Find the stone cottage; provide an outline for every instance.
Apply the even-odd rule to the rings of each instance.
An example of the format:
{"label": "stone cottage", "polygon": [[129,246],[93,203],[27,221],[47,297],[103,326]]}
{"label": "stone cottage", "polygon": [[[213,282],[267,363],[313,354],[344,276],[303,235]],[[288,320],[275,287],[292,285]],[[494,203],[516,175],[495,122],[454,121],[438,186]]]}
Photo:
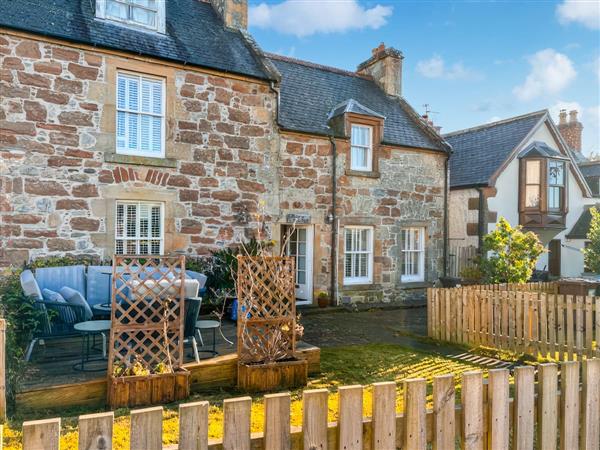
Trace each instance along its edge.
{"label": "stone cottage", "polygon": [[406,288],[423,288],[443,273],[445,256],[445,200],[449,146],[401,97],[402,53],[380,45],[354,73],[263,53],[246,31],[247,7],[246,1],[154,0],[48,0],[0,0],[1,107],[0,114],[1,245],[0,260],[4,266],[48,255],[85,254],[109,258],[115,254],[167,254],[178,251],[197,256],[247,239],[260,227],[297,259],[298,300],[311,304],[318,290],[332,293],[338,302],[403,299]]}

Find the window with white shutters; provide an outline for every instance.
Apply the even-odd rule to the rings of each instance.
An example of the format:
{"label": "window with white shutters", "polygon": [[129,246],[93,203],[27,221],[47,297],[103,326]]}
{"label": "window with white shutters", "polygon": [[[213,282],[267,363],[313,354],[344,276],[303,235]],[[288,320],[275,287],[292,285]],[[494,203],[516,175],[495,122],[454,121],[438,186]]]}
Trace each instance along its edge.
{"label": "window with white shutters", "polygon": [[424,267],[425,253],[424,248],[425,228],[417,227],[419,228],[404,228],[401,233],[402,243],[402,265],[401,280],[404,282],[413,282],[424,281]]}
{"label": "window with white shutters", "polygon": [[164,85],[164,80],[122,73],[117,74],[117,88],[116,141],[117,153],[123,154],[154,157],[164,157],[165,140]]}
{"label": "window with white shutters", "polygon": [[139,27],[164,33],[165,29],[165,0],[96,0],[96,17],[105,19],[136,27]]}
{"label": "window with white shutters", "polygon": [[163,203],[119,201],[116,204],[116,211],[115,254],[142,255],[146,254],[159,255],[163,253]]}
{"label": "window with white shutters", "polygon": [[373,231],[372,227],[347,226],[344,232],[345,247],[344,270],[344,284],[368,284],[372,282],[373,264]]}

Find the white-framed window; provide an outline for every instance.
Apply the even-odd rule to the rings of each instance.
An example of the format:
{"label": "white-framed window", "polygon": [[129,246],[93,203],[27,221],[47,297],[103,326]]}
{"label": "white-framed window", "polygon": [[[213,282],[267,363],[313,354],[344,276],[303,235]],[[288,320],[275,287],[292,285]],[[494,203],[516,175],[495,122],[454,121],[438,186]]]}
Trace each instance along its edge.
{"label": "white-framed window", "polygon": [[565,165],[564,161],[550,160],[548,162],[548,209],[551,211],[561,211],[563,210],[565,182]]}
{"label": "white-framed window", "polygon": [[348,226],[344,228],[345,251],[344,258],[344,285],[359,284],[368,284],[372,283],[373,271],[373,228],[361,226]]}
{"label": "white-framed window", "polygon": [[526,171],[525,204],[525,208],[539,208],[540,204],[541,186],[541,160],[526,160]]}
{"label": "white-framed window", "polygon": [[164,207],[162,203],[154,202],[130,201],[116,201],[116,207],[115,254],[141,255],[146,254],[159,255],[163,254],[164,230]]}
{"label": "white-framed window", "polygon": [[401,282],[413,282],[424,281],[425,275],[425,248],[424,244],[425,238],[425,228],[421,227],[411,227],[401,229],[402,247],[402,261]]}
{"label": "white-framed window", "polygon": [[362,171],[372,171],[372,161],[373,157],[372,152],[372,141],[373,129],[369,126],[352,124],[351,129],[351,145],[350,166],[351,170]]}
{"label": "white-framed window", "polygon": [[165,33],[165,0],[96,0],[96,17],[118,22],[127,25],[157,31],[161,33]]}
{"label": "white-framed window", "polygon": [[119,72],[117,76],[116,135],[116,147],[117,153],[131,155],[163,158],[165,154],[165,86],[164,79]]}

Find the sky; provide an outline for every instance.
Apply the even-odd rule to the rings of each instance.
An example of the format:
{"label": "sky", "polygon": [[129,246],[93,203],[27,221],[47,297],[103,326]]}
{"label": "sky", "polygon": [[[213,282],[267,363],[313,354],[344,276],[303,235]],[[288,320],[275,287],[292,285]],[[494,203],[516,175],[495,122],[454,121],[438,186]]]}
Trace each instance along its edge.
{"label": "sky", "polygon": [[600,0],[520,1],[453,1],[277,0],[263,1],[249,0],[249,30],[263,50],[348,70],[355,70],[357,65],[369,57],[372,49],[382,42],[403,52],[403,95],[420,114],[428,103],[435,125],[443,126],[442,133],[470,127],[543,109],[549,109],[556,123],[560,108],[577,109],[584,127],[582,147],[585,154],[600,153]]}

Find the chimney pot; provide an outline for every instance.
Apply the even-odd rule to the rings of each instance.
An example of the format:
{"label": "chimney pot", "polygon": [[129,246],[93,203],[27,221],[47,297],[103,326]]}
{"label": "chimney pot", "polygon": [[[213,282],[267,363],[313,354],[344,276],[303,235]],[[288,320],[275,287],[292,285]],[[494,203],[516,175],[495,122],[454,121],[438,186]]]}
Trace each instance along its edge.
{"label": "chimney pot", "polygon": [[566,118],[567,118],[567,114],[565,109],[561,109],[559,113],[559,125],[562,125],[567,123]]}
{"label": "chimney pot", "polygon": [[569,113],[569,120],[567,123],[567,113],[564,109],[559,112],[559,121],[558,128],[564,140],[571,150],[579,152],[581,151],[581,142],[583,125],[578,120],[578,110],[571,110]]}

